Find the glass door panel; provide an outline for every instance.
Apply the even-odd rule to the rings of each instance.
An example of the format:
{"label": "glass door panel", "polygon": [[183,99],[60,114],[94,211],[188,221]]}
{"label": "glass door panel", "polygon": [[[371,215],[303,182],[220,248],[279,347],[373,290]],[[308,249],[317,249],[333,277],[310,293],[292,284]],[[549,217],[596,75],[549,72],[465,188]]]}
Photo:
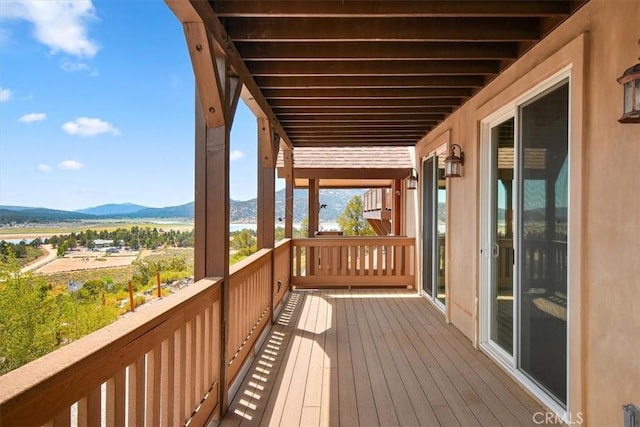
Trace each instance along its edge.
{"label": "glass door panel", "polygon": [[433,229],[434,197],[433,185],[434,179],[434,162],[433,158],[428,158],[423,163],[422,171],[423,183],[422,187],[423,213],[423,271],[423,289],[429,296],[433,296]]}
{"label": "glass door panel", "polygon": [[567,349],[567,247],[568,203],[568,109],[569,89],[568,82],[520,108],[520,136],[521,146],[518,158],[520,170],[518,207],[519,213],[519,248],[518,253],[520,289],[519,332],[519,368],[560,402],[566,405]]}
{"label": "glass door panel", "polygon": [[435,161],[438,165],[435,182],[436,186],[435,191],[435,210],[434,233],[438,238],[435,240],[436,246],[434,253],[434,262],[436,275],[435,279],[436,287],[436,298],[444,305],[446,301],[446,284],[445,280],[446,276],[446,246],[447,220],[447,199],[446,180],[444,177],[444,157],[435,156]]}
{"label": "glass door panel", "polygon": [[423,161],[422,170],[423,184],[422,188],[423,212],[423,291],[436,301],[443,305],[446,303],[446,285],[445,281],[446,273],[446,246],[447,206],[446,181],[444,177],[444,158],[435,154]]}
{"label": "glass door panel", "polygon": [[513,192],[514,174],[514,118],[511,118],[491,129],[491,135],[491,208],[490,243],[491,251],[490,270],[491,274],[490,285],[490,339],[510,355],[513,355],[513,336],[514,280],[514,224],[513,220],[514,206]]}

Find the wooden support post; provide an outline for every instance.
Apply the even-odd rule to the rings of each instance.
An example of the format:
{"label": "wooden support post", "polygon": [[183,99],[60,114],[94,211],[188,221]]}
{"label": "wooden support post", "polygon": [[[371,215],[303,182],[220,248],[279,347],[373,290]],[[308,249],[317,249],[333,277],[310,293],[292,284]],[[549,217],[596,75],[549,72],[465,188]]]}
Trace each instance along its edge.
{"label": "wooden support post", "polygon": [[393,235],[399,236],[402,233],[401,228],[402,208],[401,195],[401,180],[394,180],[392,188],[392,209]]}
{"label": "wooden support post", "polygon": [[129,311],[134,311],[135,309],[135,304],[133,290],[132,281],[130,280],[129,279],[128,284],[129,300],[130,304]]}
{"label": "wooden support post", "polygon": [[[308,187],[308,237],[315,237],[315,233],[318,231],[319,217],[319,182],[315,179],[310,179]],[[316,256],[318,256],[314,248],[310,246],[307,249],[307,254],[306,254],[308,269],[308,274],[314,275],[316,270],[317,262]]]}
{"label": "wooden support post", "polygon": [[258,138],[258,169],[257,174],[258,178],[257,205],[257,249],[273,248],[275,239],[274,233],[275,221],[275,167],[277,155],[278,140],[267,118],[257,118]]}
{"label": "wooden support post", "polygon": [[309,224],[308,231],[308,237],[315,237],[315,232],[318,231],[319,223],[319,184],[318,180],[314,179],[310,179],[308,187],[308,214],[309,216],[308,220]]}
{"label": "wooden support post", "polygon": [[293,154],[292,150],[286,149],[283,153],[286,186],[285,189],[285,211],[284,215],[285,221],[285,238],[293,238],[293,226],[294,192],[295,183],[293,177]]}
{"label": "wooden support post", "polygon": [[[195,237],[195,280],[207,277],[222,277],[222,283],[220,319],[221,330],[220,353],[220,394],[219,417],[223,417],[228,407],[228,399],[226,371],[227,363],[226,352],[228,336],[229,284],[229,166],[230,129],[240,92],[239,78],[229,75],[229,66],[224,56],[215,55],[212,61],[216,81],[212,84],[201,85],[198,79],[198,69],[194,68],[197,86],[196,101],[196,152]],[[222,106],[223,125],[211,127],[210,123],[217,125],[218,121],[212,122],[203,110],[203,105],[199,96],[202,91],[214,91]],[[208,49],[212,54],[215,49]]]}
{"label": "wooden support post", "polygon": [[157,282],[157,292],[158,298],[162,298],[161,281],[160,272],[157,272],[156,276]]}

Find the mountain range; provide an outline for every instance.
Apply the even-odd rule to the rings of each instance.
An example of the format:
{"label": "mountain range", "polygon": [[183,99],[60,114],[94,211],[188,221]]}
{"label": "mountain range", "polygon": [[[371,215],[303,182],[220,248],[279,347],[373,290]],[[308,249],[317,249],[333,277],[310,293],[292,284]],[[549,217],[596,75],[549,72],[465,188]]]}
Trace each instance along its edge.
{"label": "mountain range", "polygon": [[[17,223],[41,223],[83,220],[161,218],[178,218],[193,219],[194,213],[194,202],[182,205],[159,208],[153,208],[131,203],[115,204],[108,204],[72,211],[57,210],[38,207],[12,206],[0,205],[0,224]],[[320,220],[324,222],[335,222],[336,218],[343,212],[349,200],[354,196],[363,194],[365,190],[320,190],[319,202],[322,207],[320,211]],[[242,201],[230,200],[230,223],[249,223],[256,222],[257,212],[257,199]],[[307,190],[297,189],[294,193],[294,222],[300,222],[307,214],[308,199]],[[276,219],[284,217],[285,191],[281,190],[275,193],[275,213]]]}

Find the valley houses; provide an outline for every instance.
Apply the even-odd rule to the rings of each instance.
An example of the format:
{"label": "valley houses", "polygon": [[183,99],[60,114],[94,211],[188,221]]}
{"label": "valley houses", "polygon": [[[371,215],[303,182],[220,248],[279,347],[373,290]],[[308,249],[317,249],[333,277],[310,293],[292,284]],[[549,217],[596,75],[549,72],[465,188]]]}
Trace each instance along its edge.
{"label": "valley houses", "polygon": [[[195,283],[174,295],[0,378],[0,425],[203,425],[210,424],[373,425],[534,425],[637,426],[640,419],[640,112],[640,0],[452,1],[323,1],[165,0],[182,25],[196,80]],[[258,124],[258,253],[229,268],[229,137],[239,98],[255,113]],[[316,236],[319,188],[370,188],[364,203],[378,237]],[[293,188],[309,188],[309,238],[292,238]],[[274,242],[274,184],[276,173],[286,180],[285,240]],[[406,149],[407,158],[395,163],[390,153]],[[353,167],[345,155],[370,159]]]}

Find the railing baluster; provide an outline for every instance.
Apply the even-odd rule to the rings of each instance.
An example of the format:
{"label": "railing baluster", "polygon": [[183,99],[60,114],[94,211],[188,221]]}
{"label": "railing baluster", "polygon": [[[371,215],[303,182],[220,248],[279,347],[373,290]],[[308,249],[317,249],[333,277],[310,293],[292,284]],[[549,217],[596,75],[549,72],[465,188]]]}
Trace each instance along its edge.
{"label": "railing baluster", "polygon": [[174,370],[173,359],[175,352],[175,340],[173,336],[162,342],[162,359],[161,394],[161,414],[160,418],[162,426],[168,426],[172,425],[173,421],[174,393]]}
{"label": "railing baluster", "polygon": [[147,384],[146,407],[146,425],[159,425],[160,406],[161,356],[161,344],[157,344],[147,355]]}
{"label": "railing baluster", "polygon": [[108,427],[115,427],[124,425],[125,421],[125,370],[123,369],[107,381],[106,406],[106,423]]}
{"label": "railing baluster", "polygon": [[183,424],[187,421],[190,414],[189,410],[187,407],[187,399],[188,393],[186,385],[187,361],[187,328],[185,323],[179,331],[178,342],[179,347],[177,353],[176,362],[174,366],[178,367],[177,372],[179,373],[178,378],[176,392],[178,399],[178,409],[176,414],[178,418],[178,424]]}
{"label": "railing baluster", "polygon": [[197,356],[196,322],[195,317],[188,322],[188,356],[187,358],[189,362],[188,376],[186,383],[188,388],[189,398],[189,403],[188,410],[192,412],[199,402],[199,396],[196,395],[196,388],[197,378],[196,374],[197,370],[196,362]]}
{"label": "railing baluster", "polygon": [[101,385],[98,385],[94,390],[88,393],[86,397],[85,397],[78,402],[78,427],[89,427],[99,425],[101,424]]}
{"label": "railing baluster", "polygon": [[57,414],[52,423],[52,427],[66,427],[70,426],[71,422],[70,412],[70,408],[66,408],[66,409]]}

